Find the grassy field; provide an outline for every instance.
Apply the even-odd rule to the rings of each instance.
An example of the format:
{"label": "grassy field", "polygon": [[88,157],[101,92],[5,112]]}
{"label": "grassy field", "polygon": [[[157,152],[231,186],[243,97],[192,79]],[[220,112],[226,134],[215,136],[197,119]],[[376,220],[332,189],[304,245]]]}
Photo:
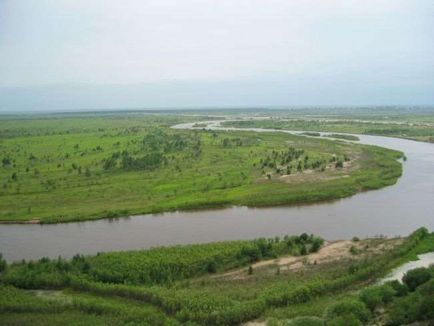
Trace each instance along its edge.
{"label": "grassy field", "polygon": [[223,125],[235,127],[280,129],[308,131],[337,132],[376,135],[411,139],[419,141],[434,142],[434,114],[431,116],[409,116],[407,121],[402,116],[399,120],[381,119],[373,115],[365,116],[350,115],[346,116],[322,115],[313,117],[311,116],[293,116],[289,115],[285,116],[280,116],[273,119],[257,120],[232,121],[224,122]]}
{"label": "grassy field", "polygon": [[[391,269],[413,258],[418,254],[434,250],[434,235],[422,227],[406,238],[356,239],[324,244],[319,238],[305,234],[283,238],[227,242],[153,249],[121,253],[111,253],[85,257],[76,255],[72,260],[50,259],[7,265],[0,263],[0,319],[4,325],[57,324],[68,323],[86,325],[94,324],[195,325],[234,325],[249,321],[266,322],[270,325],[347,325],[377,324],[398,325],[434,319],[433,302],[434,269],[425,268],[406,274],[404,285],[394,282],[379,286],[374,284]],[[106,276],[116,276],[107,280]]]}
{"label": "grassy field", "polygon": [[0,118],[0,222],[53,223],[168,211],[234,205],[260,206],[314,202],[345,197],[364,190],[375,189],[394,184],[402,171],[401,164],[395,160],[403,155],[396,151],[323,139],[316,139],[282,133],[220,132],[197,130],[176,130],[168,128],[174,124],[189,121],[200,121],[201,117],[135,113],[125,114],[102,114],[7,117]]}

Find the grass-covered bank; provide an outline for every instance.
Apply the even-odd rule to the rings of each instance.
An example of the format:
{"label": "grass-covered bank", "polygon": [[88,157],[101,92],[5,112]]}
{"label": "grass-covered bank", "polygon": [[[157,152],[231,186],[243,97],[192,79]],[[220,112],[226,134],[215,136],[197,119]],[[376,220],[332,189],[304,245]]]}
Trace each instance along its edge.
{"label": "grass-covered bank", "polygon": [[0,192],[0,223],[52,223],[95,219],[179,210],[197,209],[235,205],[260,206],[317,202],[350,196],[360,191],[380,188],[395,183],[402,172],[401,164],[395,160],[403,155],[398,152],[377,147],[343,143],[324,139],[312,139],[280,133],[231,132],[169,129],[170,125],[185,121],[192,117],[134,114],[125,116],[112,114],[107,115],[74,116],[13,120],[4,118],[0,120],[0,132],[3,136],[0,142],[0,178],[2,185]]}
{"label": "grass-covered bank", "polygon": [[307,116],[300,116],[294,117],[290,115],[284,115],[273,119],[264,119],[229,121],[222,123],[223,126],[243,128],[261,128],[289,130],[297,130],[315,132],[337,132],[357,134],[362,134],[402,138],[434,143],[434,129],[433,116],[431,115],[428,123],[422,122],[419,123],[411,121],[407,122],[403,121],[393,122],[386,120],[379,120],[375,117],[370,116],[363,118],[369,120],[357,120],[361,117],[353,116],[327,116],[327,115],[311,117]]}
{"label": "grass-covered bank", "polygon": [[[408,237],[400,239],[372,239],[347,241],[348,247],[341,247],[339,252],[330,251],[330,244],[323,245],[321,239],[304,234],[297,237],[291,237],[187,246],[121,253],[111,253],[88,257],[78,256],[71,260],[54,260],[42,259],[36,262],[25,262],[4,266],[0,278],[0,318],[11,323],[28,320],[35,320],[37,315],[47,322],[64,321],[74,322],[79,314],[83,314],[83,324],[126,324],[130,323],[161,324],[231,325],[253,320],[266,321],[282,325],[288,323],[287,319],[310,316],[311,320],[334,325],[358,325],[379,320],[386,324],[399,325],[401,320],[410,321],[427,319],[430,315],[428,309],[432,291],[428,285],[432,272],[423,271],[408,278],[407,290],[395,284],[388,284],[383,287],[366,288],[393,268],[423,252],[434,251],[434,235],[425,229],[419,229]],[[397,319],[393,311],[399,311],[406,305],[411,305],[414,312],[410,317],[402,316]],[[278,257],[282,259],[269,261]]]}

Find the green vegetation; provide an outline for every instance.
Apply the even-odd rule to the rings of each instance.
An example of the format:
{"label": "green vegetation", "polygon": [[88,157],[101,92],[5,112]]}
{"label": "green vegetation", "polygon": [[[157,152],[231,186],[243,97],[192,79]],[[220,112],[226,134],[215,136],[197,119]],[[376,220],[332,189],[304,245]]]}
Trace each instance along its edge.
{"label": "green vegetation", "polygon": [[32,262],[12,265],[4,276],[6,282],[22,288],[39,288],[47,285],[53,288],[62,286],[71,274],[75,275],[86,276],[89,280],[108,283],[129,284],[143,284],[147,285],[158,284],[170,284],[174,282],[208,273],[214,273],[241,266],[268,258],[275,258],[282,255],[300,255],[318,251],[323,243],[323,240],[312,235],[303,234],[298,237],[294,236],[290,237],[266,239],[258,239],[250,241],[239,241],[156,248],[144,251],[102,253],[95,256],[87,257],[75,255],[70,262],[62,259],[52,260],[43,257],[38,263]]}
{"label": "green vegetation", "polygon": [[303,132],[299,134],[313,137],[319,137],[322,135],[318,132]]}
{"label": "green vegetation", "polygon": [[342,139],[352,141],[357,141],[361,140],[356,136],[352,135],[341,134],[337,134],[333,133],[334,134],[324,135],[324,137],[326,137],[340,139]]}
{"label": "green vegetation", "polygon": [[[319,325],[363,325],[367,324],[384,325],[401,325],[408,324],[419,321],[430,321],[434,320],[434,266],[427,268],[421,268],[409,271],[403,279],[404,285],[397,281],[389,282],[383,285],[375,285],[362,289],[357,296],[349,296],[334,303],[329,305],[323,312],[323,319],[316,319]],[[417,273],[426,275],[422,280],[417,277],[417,286],[413,288],[409,286],[405,279],[410,274],[414,275]],[[281,323],[277,322],[277,324],[287,324],[292,325],[292,319],[287,323]],[[306,318],[316,318],[314,317],[303,317]]]}
{"label": "green vegetation", "polygon": [[[76,322],[79,314],[83,314],[83,324],[133,324],[138,323],[154,325],[185,323],[204,325],[222,325],[237,324],[256,319],[267,320],[276,325],[320,325],[326,321],[328,325],[357,325],[380,320],[392,325],[415,321],[432,319],[432,290],[433,270],[429,269],[407,273],[404,285],[395,282],[369,287],[379,278],[393,268],[420,253],[434,250],[434,235],[421,228],[405,239],[370,239],[358,241],[362,252],[355,256],[329,257],[329,261],[309,262],[308,258],[322,246],[321,239],[305,234],[295,237],[228,242],[201,245],[183,246],[122,253],[111,253],[85,257],[77,256],[70,260],[59,259],[55,260],[43,259],[33,262],[21,262],[8,265],[0,275],[0,319],[11,324],[22,322],[28,324],[38,316],[49,323]],[[289,254],[303,264],[298,267],[277,269],[276,261],[253,262]],[[304,251],[307,256],[299,257]],[[107,275],[116,277],[107,279]]]}
{"label": "green vegetation", "polygon": [[[350,116],[346,116],[338,118],[327,116],[316,117],[314,118],[307,116],[291,117],[287,118],[286,116],[275,119],[228,121],[223,123],[223,126],[228,126],[242,128],[264,128],[288,130],[299,130],[313,132],[317,131],[326,132],[336,132],[362,134],[396,137],[405,138],[429,142],[434,142],[434,113],[429,123],[423,122],[406,122],[400,121],[396,122],[385,120],[386,121],[370,120],[357,120],[357,117]],[[357,139],[348,139],[352,141]]]}
{"label": "green vegetation", "polygon": [[0,222],[14,222],[51,223],[125,216],[129,215],[232,205],[264,206],[336,199],[352,195],[360,191],[380,188],[395,183],[402,173],[401,164],[395,160],[403,155],[398,152],[381,148],[289,135],[284,133],[222,132],[198,130],[174,130],[169,126],[201,118],[195,117],[131,113],[125,114],[46,116],[48,117],[0,118]]}
{"label": "green vegetation", "polygon": [[193,126],[193,127],[198,128],[203,128],[207,127],[207,124],[205,123],[195,123]]}

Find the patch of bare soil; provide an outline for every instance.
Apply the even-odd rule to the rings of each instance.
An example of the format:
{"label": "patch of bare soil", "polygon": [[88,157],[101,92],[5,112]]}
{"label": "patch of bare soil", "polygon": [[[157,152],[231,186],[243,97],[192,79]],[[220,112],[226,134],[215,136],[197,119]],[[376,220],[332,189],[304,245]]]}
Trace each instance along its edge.
{"label": "patch of bare soil", "polygon": [[[385,250],[389,250],[403,241],[403,239],[398,238],[381,241],[372,240],[354,241],[346,240],[331,242],[327,242],[318,252],[309,254],[304,256],[290,256],[282,257],[277,259],[260,261],[251,265],[253,269],[258,269],[273,265],[279,267],[281,271],[295,271],[311,264],[322,264],[353,257],[360,257],[368,254],[377,253]],[[219,278],[242,279],[247,278],[246,268],[243,268],[212,276],[215,278]]]}
{"label": "patch of bare soil", "polygon": [[[310,182],[325,181],[348,177],[351,172],[359,168],[358,159],[360,158],[356,156],[350,161],[343,162],[343,168],[336,168],[335,164],[328,164],[324,171],[320,171],[309,169],[304,170],[301,172],[297,172],[290,174],[278,174],[273,172],[269,172],[259,178],[257,182],[265,182],[269,180],[268,175],[270,175],[272,179],[281,181],[287,183],[295,183]],[[280,166],[281,170],[285,172],[286,166]]]}
{"label": "patch of bare soil", "polygon": [[32,220],[18,221],[7,221],[9,220],[0,221],[0,224],[41,224],[41,221],[38,219],[30,219]]}

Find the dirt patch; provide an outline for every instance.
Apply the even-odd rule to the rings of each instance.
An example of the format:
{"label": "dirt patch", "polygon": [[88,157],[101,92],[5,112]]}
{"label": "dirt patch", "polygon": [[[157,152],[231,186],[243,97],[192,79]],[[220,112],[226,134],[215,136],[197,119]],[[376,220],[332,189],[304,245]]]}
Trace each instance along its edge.
{"label": "dirt patch", "polygon": [[[327,181],[336,179],[345,178],[349,177],[351,172],[360,169],[358,162],[359,157],[355,155],[355,157],[350,161],[343,162],[343,166],[340,168],[336,168],[335,164],[331,163],[327,164],[324,171],[315,170],[311,169],[307,169],[300,172],[295,172],[291,174],[279,174],[271,171],[260,177],[256,182],[265,182],[269,181],[268,175],[270,175],[272,180],[276,180],[287,183],[299,183],[310,182]],[[284,172],[287,166],[278,166]]]}
{"label": "dirt patch", "polygon": [[[385,240],[385,239],[354,241],[346,240],[331,242],[326,242],[325,244],[318,252],[303,256],[287,256],[276,259],[260,261],[251,265],[253,269],[257,269],[264,268],[268,266],[274,266],[279,267],[281,271],[295,271],[305,267],[305,265],[330,263],[331,262],[353,257],[361,257],[365,255],[392,249],[395,246],[402,243],[403,239],[398,238]],[[212,276],[212,278],[219,278],[242,279],[247,278],[246,268],[243,268]]]}
{"label": "dirt patch", "polygon": [[0,224],[41,224],[41,221],[38,219],[30,219],[32,220],[18,221],[7,221],[9,220],[0,221]]}

